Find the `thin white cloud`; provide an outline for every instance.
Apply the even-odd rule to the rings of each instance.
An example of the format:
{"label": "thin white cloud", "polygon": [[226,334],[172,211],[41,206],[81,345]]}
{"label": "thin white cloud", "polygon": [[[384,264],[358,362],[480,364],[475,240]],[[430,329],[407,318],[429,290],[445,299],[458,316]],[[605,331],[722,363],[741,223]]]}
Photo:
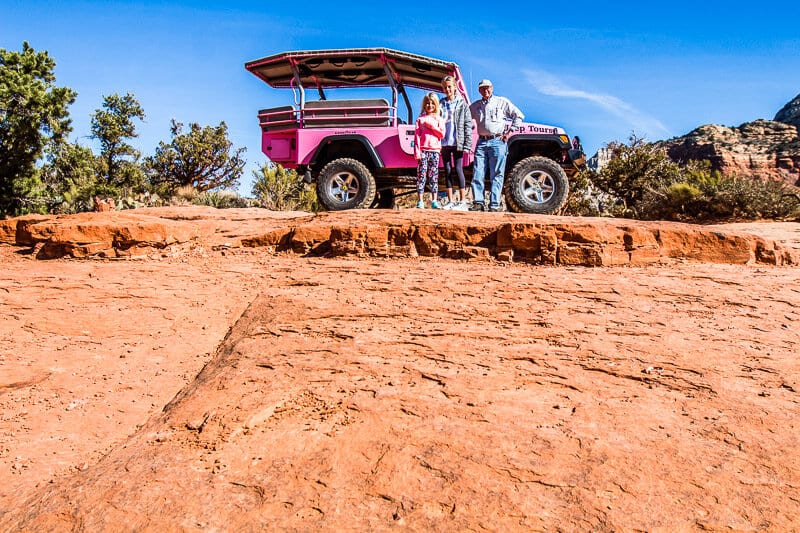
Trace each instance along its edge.
{"label": "thin white cloud", "polygon": [[570,87],[557,77],[545,71],[529,69],[523,69],[527,80],[542,94],[556,97],[582,99],[593,103],[601,108],[627,122],[637,133],[658,136],[665,134],[669,135],[669,131],[659,120],[644,113],[615,96],[599,93],[594,93]]}

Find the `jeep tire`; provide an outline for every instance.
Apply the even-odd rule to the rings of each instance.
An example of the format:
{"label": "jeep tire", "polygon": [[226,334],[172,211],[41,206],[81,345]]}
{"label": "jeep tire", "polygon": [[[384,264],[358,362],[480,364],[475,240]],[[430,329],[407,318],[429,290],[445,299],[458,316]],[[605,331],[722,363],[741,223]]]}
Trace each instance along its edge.
{"label": "jeep tire", "polygon": [[373,203],[376,193],[376,186],[374,178],[366,166],[357,160],[349,158],[340,158],[329,162],[322,168],[317,179],[317,194],[319,202],[325,209],[333,211],[351,209],[369,208]]}
{"label": "jeep tire", "polygon": [[569,184],[566,174],[559,164],[549,158],[538,156],[533,156],[519,161],[513,168],[505,180],[505,198],[508,207],[511,211],[538,214],[552,214],[562,207],[567,199]]}

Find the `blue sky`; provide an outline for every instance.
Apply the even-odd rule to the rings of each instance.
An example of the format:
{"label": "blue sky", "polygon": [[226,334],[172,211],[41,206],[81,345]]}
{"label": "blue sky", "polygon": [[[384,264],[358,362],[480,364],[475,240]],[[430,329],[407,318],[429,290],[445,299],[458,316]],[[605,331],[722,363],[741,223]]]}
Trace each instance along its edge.
{"label": "blue sky", "polygon": [[612,140],[626,140],[632,131],[652,141],[682,135],[705,123],[735,126],[760,118],[770,119],[787,102],[800,93],[800,2],[776,1],[766,3],[712,2],[542,2],[466,2],[447,4],[436,2],[269,1],[228,3],[163,1],[113,2],[78,1],[74,2],[4,0],[0,12],[0,48],[19,51],[25,39],[37,50],[47,50],[56,61],[57,84],[75,89],[79,94],[71,110],[75,140],[97,149],[89,137],[90,114],[101,106],[103,95],[134,93],[148,117],[138,127],[140,136],[134,143],[145,155],[152,154],[159,141],[168,141],[170,120],[215,125],[224,119],[235,147],[246,147],[247,170],[238,191],[249,196],[253,171],[266,161],[260,150],[260,132],[256,115],[258,109],[290,103],[290,93],[268,87],[242,67],[244,62],[287,50],[350,47],[388,47],[454,61],[460,65],[474,98],[478,79],[491,78],[497,94],[508,97],[525,113],[527,121],[557,125],[580,137],[589,156]]}

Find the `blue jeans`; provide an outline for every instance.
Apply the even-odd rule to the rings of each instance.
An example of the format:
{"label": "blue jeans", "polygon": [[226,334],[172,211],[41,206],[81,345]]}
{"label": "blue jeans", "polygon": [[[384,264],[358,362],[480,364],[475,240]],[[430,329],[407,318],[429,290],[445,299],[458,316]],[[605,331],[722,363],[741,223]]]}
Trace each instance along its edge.
{"label": "blue jeans", "polygon": [[475,149],[472,184],[473,202],[483,204],[485,200],[484,185],[485,172],[488,167],[491,183],[489,207],[500,207],[500,200],[503,189],[504,179],[504,169],[507,153],[507,144],[499,138],[485,140],[479,140]]}

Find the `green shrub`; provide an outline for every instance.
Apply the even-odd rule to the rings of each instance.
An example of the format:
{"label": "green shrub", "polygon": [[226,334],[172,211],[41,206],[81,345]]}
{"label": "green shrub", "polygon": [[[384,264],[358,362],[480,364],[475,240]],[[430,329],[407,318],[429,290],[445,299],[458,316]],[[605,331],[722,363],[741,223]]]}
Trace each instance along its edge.
{"label": "green shrub", "polygon": [[124,195],[117,200],[116,205],[116,210],[134,209],[146,207],[160,207],[168,204],[158,194],[147,191],[134,195]]}
{"label": "green shrub", "polygon": [[181,204],[193,204],[197,201],[200,194],[194,186],[190,185],[186,185],[176,188],[171,198],[172,203]]}
{"label": "green shrub", "polygon": [[262,206],[269,210],[288,211],[298,210],[316,212],[319,208],[315,189],[302,181],[294,170],[287,170],[279,165],[271,166],[267,164],[252,173],[255,179],[253,184],[252,193]]}
{"label": "green shrub", "polygon": [[664,184],[648,192],[642,203],[642,218],[695,221],[733,219],[779,219],[797,215],[800,208],[800,199],[797,188],[778,180],[765,180],[747,177],[725,176],[715,171],[711,171],[707,162],[690,162],[683,176],[683,181]]}
{"label": "green shrub", "polygon": [[681,181],[669,184],[647,191],[642,200],[640,207],[641,218],[653,220],[661,219],[672,220],[680,220],[699,216],[705,201],[705,196],[702,190],[693,184]]}
{"label": "green shrub", "polygon": [[670,161],[663,150],[632,135],[629,144],[611,143],[607,146],[612,150],[612,159],[600,172],[587,175],[592,184],[611,197],[612,202],[608,212],[612,215],[654,220],[658,219],[692,221],[732,219],[779,219],[798,215],[800,211],[800,190],[782,181],[723,175],[712,169],[709,161],[689,161],[683,165]]}
{"label": "green shrub", "polygon": [[185,131],[184,124],[173,119],[171,125],[171,143],[160,142],[153,156],[147,157],[144,164],[145,170],[153,187],[170,192],[179,187],[189,185],[201,191],[218,190],[222,188],[234,188],[238,185],[245,163],[243,156],[245,148],[234,149],[228,137],[228,128],[224,121],[217,126],[201,126],[197,123],[190,123]]}
{"label": "green shrub", "polygon": [[732,176],[723,180],[709,201],[709,211],[717,217],[755,219],[778,219],[798,215],[800,207],[797,196],[800,189],[793,187],[782,181],[768,179],[764,180]]}
{"label": "green shrub", "polygon": [[612,155],[607,165],[593,177],[593,184],[613,199],[614,212],[623,216],[637,218],[647,218],[646,213],[649,195],[655,190],[680,180],[682,175],[679,165],[671,161],[664,150],[631,133],[628,144],[613,142],[606,145]]}
{"label": "green shrub", "polygon": [[562,207],[558,214],[569,216],[598,216],[602,215],[601,209],[605,195],[593,184],[597,177],[597,172],[589,168],[585,168],[570,178],[569,179],[569,191],[565,205]]}
{"label": "green shrub", "polygon": [[250,207],[250,202],[233,191],[223,190],[221,191],[206,191],[199,194],[193,203],[196,205],[210,206],[218,209],[241,208]]}

